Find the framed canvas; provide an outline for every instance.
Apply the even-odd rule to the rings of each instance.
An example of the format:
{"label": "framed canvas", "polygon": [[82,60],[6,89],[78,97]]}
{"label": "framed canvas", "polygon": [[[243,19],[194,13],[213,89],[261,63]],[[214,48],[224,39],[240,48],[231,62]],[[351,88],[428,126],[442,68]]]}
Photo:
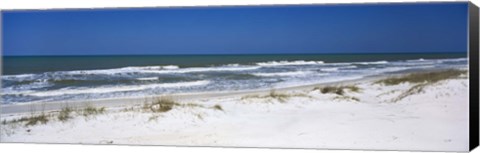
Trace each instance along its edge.
{"label": "framed canvas", "polygon": [[430,2],[426,3],[388,3],[220,6],[31,10],[1,10],[1,42],[2,56],[0,134],[0,143],[25,143],[186,146],[276,148],[434,151],[469,151],[478,146],[479,94],[478,55],[478,7],[469,2]]}

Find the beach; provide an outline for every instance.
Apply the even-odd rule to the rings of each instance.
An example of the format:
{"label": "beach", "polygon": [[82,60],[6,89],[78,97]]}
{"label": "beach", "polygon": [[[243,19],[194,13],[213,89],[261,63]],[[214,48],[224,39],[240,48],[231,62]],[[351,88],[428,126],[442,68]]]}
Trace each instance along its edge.
{"label": "beach", "polygon": [[23,143],[166,146],[318,149],[468,152],[470,147],[469,118],[470,83],[476,74],[470,69],[474,59],[469,35],[471,4],[466,2],[454,3],[310,5],[280,5],[203,7],[185,7],[48,10],[26,10],[2,12],[3,32],[0,84],[0,143]]}
{"label": "beach", "polygon": [[[399,150],[464,151],[468,150],[468,76],[464,69],[451,69],[426,72],[407,72],[326,83],[321,83],[291,87],[233,92],[213,92],[159,95],[151,97],[135,98],[106,99],[98,101],[82,101],[67,104],[63,102],[44,104],[38,103],[33,112],[31,104],[2,105],[1,142],[58,143],[154,145],[244,147],[303,148],[353,149],[382,150]],[[22,117],[33,117],[43,114],[48,121],[27,125],[29,121],[20,121]],[[59,118],[65,107],[72,108],[66,118]],[[86,111],[87,107],[96,111]],[[418,82],[418,78],[426,79]]]}

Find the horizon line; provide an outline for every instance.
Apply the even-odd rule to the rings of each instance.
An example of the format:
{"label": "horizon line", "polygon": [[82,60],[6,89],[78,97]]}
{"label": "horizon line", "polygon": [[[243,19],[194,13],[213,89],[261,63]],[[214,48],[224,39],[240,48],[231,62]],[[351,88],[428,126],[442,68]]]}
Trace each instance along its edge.
{"label": "horizon line", "polygon": [[459,54],[463,53],[467,55],[468,51],[462,52],[455,51],[457,52],[380,52],[376,52],[354,53],[281,53],[277,54],[271,53],[247,54],[238,53],[232,54],[83,54],[61,55],[5,55],[1,55],[2,57],[23,56],[76,56],[196,56],[227,55],[279,55],[331,55],[352,54],[450,54],[454,53]]}

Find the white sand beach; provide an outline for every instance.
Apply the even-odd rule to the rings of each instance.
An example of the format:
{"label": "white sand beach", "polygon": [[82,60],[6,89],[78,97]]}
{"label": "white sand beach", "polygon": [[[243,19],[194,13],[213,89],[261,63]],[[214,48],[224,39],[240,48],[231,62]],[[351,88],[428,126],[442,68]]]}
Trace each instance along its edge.
{"label": "white sand beach", "polygon": [[[463,75],[458,77],[446,79],[427,84],[404,82],[393,85],[377,83],[385,77],[369,78],[331,84],[313,85],[273,90],[230,93],[220,93],[177,95],[164,98],[175,102],[169,110],[153,112],[158,106],[144,104],[145,98],[124,99],[117,103],[112,99],[89,103],[99,111],[85,115],[85,110],[79,102],[69,104],[73,109],[65,120],[61,121],[59,117],[59,108],[65,107],[64,103],[45,104],[43,108],[37,106],[34,110],[28,105],[8,105],[2,106],[1,142],[62,143],[157,145],[204,146],[297,148],[360,149],[391,150],[468,151],[468,105],[469,89],[468,78]],[[49,121],[32,125],[18,120],[23,117],[35,116],[44,113]],[[326,87],[336,87],[332,93]],[[105,111],[99,108],[105,106]]]}

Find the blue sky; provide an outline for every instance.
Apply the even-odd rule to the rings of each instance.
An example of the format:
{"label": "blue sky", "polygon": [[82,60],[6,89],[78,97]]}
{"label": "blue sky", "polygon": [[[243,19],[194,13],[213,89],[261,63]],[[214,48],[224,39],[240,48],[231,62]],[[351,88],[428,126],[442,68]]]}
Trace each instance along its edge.
{"label": "blue sky", "polygon": [[379,53],[400,52],[411,53],[434,52],[467,52],[467,2],[455,3],[382,4],[340,5],[271,6],[213,7],[165,8],[70,10],[30,11],[3,11],[3,55],[121,55],[144,54],[254,54],[325,53]]}

